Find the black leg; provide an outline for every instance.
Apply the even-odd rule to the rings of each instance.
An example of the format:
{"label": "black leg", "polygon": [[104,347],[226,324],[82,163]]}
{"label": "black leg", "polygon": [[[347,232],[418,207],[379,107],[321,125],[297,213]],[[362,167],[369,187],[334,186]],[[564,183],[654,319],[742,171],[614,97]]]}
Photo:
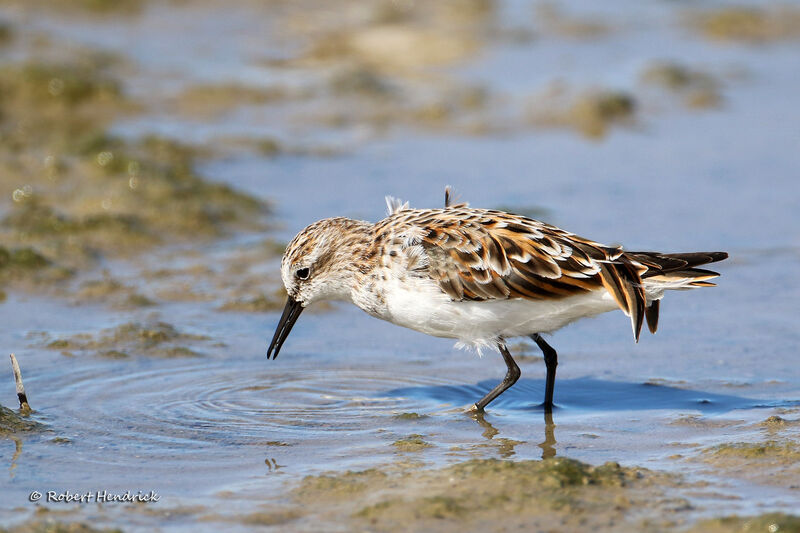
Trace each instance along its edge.
{"label": "black leg", "polygon": [[521,373],[519,368],[503,343],[498,343],[498,347],[507,366],[507,373],[503,381],[499,384],[473,406],[472,411],[483,411],[485,407],[497,397],[514,384],[519,378]]}
{"label": "black leg", "polygon": [[536,343],[542,351],[544,356],[544,360],[546,365],[546,384],[545,399],[543,405],[546,412],[551,412],[553,407],[553,397],[557,363],[557,353],[538,333],[530,336]]}

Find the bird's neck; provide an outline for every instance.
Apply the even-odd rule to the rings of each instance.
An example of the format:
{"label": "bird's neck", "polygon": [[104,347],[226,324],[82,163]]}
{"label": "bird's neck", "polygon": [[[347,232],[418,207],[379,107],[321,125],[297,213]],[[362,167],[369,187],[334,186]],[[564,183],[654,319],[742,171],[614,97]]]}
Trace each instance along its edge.
{"label": "bird's neck", "polygon": [[364,281],[375,268],[375,258],[374,249],[375,231],[374,224],[369,222],[343,218],[334,219],[336,227],[336,237],[328,251],[332,256],[327,260],[332,264],[338,265],[336,277],[328,281],[325,299],[349,301],[358,305],[360,291],[363,290]]}

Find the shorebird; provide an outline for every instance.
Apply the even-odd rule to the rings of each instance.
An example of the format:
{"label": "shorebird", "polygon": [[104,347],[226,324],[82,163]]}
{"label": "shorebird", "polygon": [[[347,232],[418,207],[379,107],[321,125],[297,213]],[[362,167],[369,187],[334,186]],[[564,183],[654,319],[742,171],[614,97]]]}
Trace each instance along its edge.
{"label": "shorebird", "polygon": [[275,358],[304,308],[318,300],[348,300],[375,317],[437,337],[457,339],[457,347],[497,348],[507,367],[505,379],[468,409],[479,412],[517,381],[522,373],[505,345],[508,338],[528,335],[542,351],[546,367],[544,411],[552,411],[558,353],[542,337],[578,319],[618,309],[630,318],[634,339],[638,342],[644,321],[653,334],[657,331],[660,301],[666,290],[711,286],[718,273],[696,267],[728,258],[726,252],[665,253],[624,251],[620,246],[606,246],[534,219],[497,210],[472,208],[464,203],[451,205],[449,187],[445,193],[445,208],[416,209],[387,196],[388,216],[376,224],[342,217],[322,219],[303,229],[288,245],[281,263],[281,277],[289,296],[266,356]]}

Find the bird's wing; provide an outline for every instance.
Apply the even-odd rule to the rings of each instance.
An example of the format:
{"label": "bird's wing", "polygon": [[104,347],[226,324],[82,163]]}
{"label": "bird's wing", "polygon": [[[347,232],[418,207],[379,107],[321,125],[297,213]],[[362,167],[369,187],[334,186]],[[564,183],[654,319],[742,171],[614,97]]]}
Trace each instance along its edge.
{"label": "bird's wing", "polygon": [[612,295],[622,310],[631,317],[634,334],[638,340],[644,314],[645,298],[640,275],[648,268],[626,258],[621,248],[607,246],[582,238],[553,226],[528,218],[499,211],[474,209],[458,206],[442,209],[401,211],[393,217],[395,226],[403,229],[405,248],[410,255],[425,257],[418,271],[437,282],[442,291],[455,301],[478,301],[516,298],[536,300],[558,299],[604,288]]}

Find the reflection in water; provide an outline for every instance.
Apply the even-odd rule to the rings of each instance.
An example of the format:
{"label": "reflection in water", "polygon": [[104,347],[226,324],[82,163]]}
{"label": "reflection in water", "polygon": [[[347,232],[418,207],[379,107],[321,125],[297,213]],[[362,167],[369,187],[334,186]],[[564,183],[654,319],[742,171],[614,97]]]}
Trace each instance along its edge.
{"label": "reflection in water", "polygon": [[[556,445],[555,432],[555,426],[551,412],[544,412],[544,428],[545,438],[543,442],[537,445],[542,449],[542,459],[553,458],[556,454],[555,443]],[[482,436],[488,440],[491,440],[500,433],[492,424],[485,419],[485,413],[471,411],[467,413],[483,430]],[[507,439],[497,439],[509,442],[501,443],[501,456],[506,457],[513,455],[513,446],[516,441],[509,441]]]}
{"label": "reflection in water", "polygon": [[265,459],[265,463],[267,467],[269,473],[276,472],[283,467],[286,465],[279,465],[276,460],[277,459],[273,458],[268,457]]}
{"label": "reflection in water", "polygon": [[481,411],[471,411],[466,413],[481,426],[484,430],[482,436],[489,440],[493,439],[499,432],[492,424],[485,420],[485,413]]}
{"label": "reflection in water", "polygon": [[15,442],[15,451],[11,459],[9,471],[9,476],[12,480],[14,476],[14,471],[17,466],[17,461],[21,455],[22,449],[22,440],[12,434],[8,437]]}
{"label": "reflection in water", "polygon": [[544,411],[544,418],[545,440],[538,445],[542,450],[542,459],[546,459],[554,457],[556,454],[555,443],[556,445],[555,432],[555,425],[553,421],[552,412]]}

